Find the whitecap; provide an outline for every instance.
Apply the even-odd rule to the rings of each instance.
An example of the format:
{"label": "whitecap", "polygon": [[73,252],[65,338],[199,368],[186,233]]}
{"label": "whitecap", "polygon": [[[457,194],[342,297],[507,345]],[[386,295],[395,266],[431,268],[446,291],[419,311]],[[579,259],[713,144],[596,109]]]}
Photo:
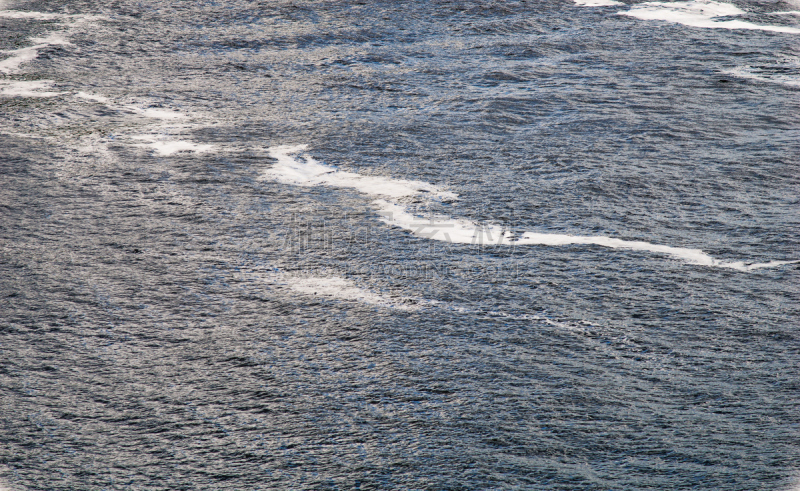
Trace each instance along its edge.
{"label": "whitecap", "polygon": [[63,14],[49,13],[30,11],[0,10],[0,18],[15,19],[47,20],[61,19],[69,16]]}
{"label": "whitecap", "polygon": [[204,153],[209,152],[215,147],[209,144],[198,144],[186,141],[179,140],[177,141],[165,141],[155,142],[149,145],[158,153],[163,156],[168,156],[180,152]]}
{"label": "whitecap", "polygon": [[610,248],[643,251],[668,255],[682,260],[690,264],[733,269],[741,271],[750,271],[763,268],[770,268],[800,262],[800,260],[776,261],[748,264],[742,261],[729,262],[716,259],[699,249],[685,248],[655,244],[643,241],[632,241],[603,236],[584,236],[530,232],[514,233],[507,227],[497,224],[457,219],[445,216],[432,216],[427,218],[416,215],[403,206],[383,200],[377,200],[373,203],[377,206],[382,221],[388,225],[399,227],[419,237],[451,243],[506,246],[512,245],[538,245],[553,246],[576,245],[595,245]]}
{"label": "whitecap", "polygon": [[741,261],[727,262],[713,258],[701,250],[654,244],[642,241],[630,241],[603,236],[580,236],[531,232],[515,233],[507,226],[489,222],[478,222],[439,215],[432,215],[426,218],[412,213],[405,205],[385,199],[424,195],[431,198],[455,199],[457,195],[426,182],[362,175],[337,169],[319,162],[303,152],[308,149],[307,145],[279,146],[268,148],[269,154],[278,161],[264,173],[264,177],[286,184],[302,186],[328,186],[340,188],[353,188],[365,194],[382,198],[372,202],[378,209],[381,221],[391,226],[397,226],[419,237],[451,243],[506,246],[513,245],[547,245],[552,246],[575,245],[596,245],[604,247],[645,251],[673,256],[691,264],[728,268],[744,271],[796,263],[800,261],[774,261],[765,263],[749,264]]}
{"label": "whitecap", "polygon": [[388,225],[395,226],[411,232],[416,236],[451,243],[456,243],[480,245],[506,245],[512,242],[513,236],[510,232],[498,224],[484,223],[478,223],[466,220],[460,220],[441,215],[419,216],[412,213],[403,205],[380,199],[373,202],[379,210],[380,220]]}
{"label": "whitecap", "polygon": [[629,10],[618,14],[634,17],[643,20],[660,20],[695,27],[710,28],[759,30],[786,33],[800,34],[800,28],[785,26],[762,25],[736,19],[725,19],[733,17],[744,15],[746,12],[731,4],[707,0],[696,0],[698,1],[675,2],[648,2],[634,5]]}
{"label": "whitecap", "polygon": [[[183,140],[161,140],[157,141],[151,141],[147,143],[137,145],[139,146],[151,148],[159,155],[164,156],[169,156],[181,152],[204,153],[212,151],[215,147],[210,144],[200,144]],[[148,135],[135,135],[130,138],[138,140],[152,140],[153,138]]]}
{"label": "whitecap", "polygon": [[40,50],[47,47],[57,45],[70,45],[73,44],[57,34],[52,34],[43,38],[30,38],[35,44],[31,46],[14,50],[5,51],[4,53],[12,55],[4,60],[0,61],[0,72],[9,73],[17,71],[22,64],[36,59]]}
{"label": "whitecap", "polygon": [[40,20],[67,20],[76,23],[87,21],[104,20],[108,20],[108,17],[97,15],[76,15],[30,11],[23,11],[3,9],[0,12],[0,18],[13,19]]}
{"label": "whitecap", "polygon": [[595,7],[606,6],[615,6],[624,5],[623,3],[615,0],[574,0],[575,4],[579,6]]}
{"label": "whitecap", "polygon": [[110,98],[100,95],[81,91],[76,93],[76,97],[105,104],[113,109],[130,111],[148,118],[160,120],[175,120],[186,119],[190,117],[185,114],[168,109],[145,107],[140,107],[134,104],[122,105],[115,105]]}
{"label": "whitecap", "polygon": [[110,103],[110,99],[106,97],[100,95],[92,94],[85,92],[81,91],[76,93],[76,97],[100,103],[106,104]]}
{"label": "whitecap", "polygon": [[142,108],[132,105],[125,106],[125,108],[149,118],[164,120],[187,119],[186,115],[171,110],[152,108]]}
{"label": "whitecap", "polygon": [[733,77],[775,84],[783,85],[789,87],[800,87],[800,60],[796,59],[787,59],[775,64],[756,66],[742,66],[733,68],[722,72]]}
{"label": "whitecap", "polygon": [[442,200],[457,200],[457,195],[427,182],[392,178],[380,176],[367,176],[351,172],[339,170],[335,167],[320,163],[305,153],[299,158],[294,158],[298,154],[302,154],[307,148],[306,144],[296,146],[279,146],[267,148],[269,155],[279,161],[264,173],[263,177],[287,184],[302,186],[318,186],[322,185],[340,188],[352,188],[369,195],[398,198],[421,195]]}
{"label": "whitecap", "polygon": [[37,97],[44,98],[57,96],[66,93],[62,92],[43,91],[49,89],[53,81],[49,80],[38,80],[36,81],[0,81],[0,95],[8,97]]}

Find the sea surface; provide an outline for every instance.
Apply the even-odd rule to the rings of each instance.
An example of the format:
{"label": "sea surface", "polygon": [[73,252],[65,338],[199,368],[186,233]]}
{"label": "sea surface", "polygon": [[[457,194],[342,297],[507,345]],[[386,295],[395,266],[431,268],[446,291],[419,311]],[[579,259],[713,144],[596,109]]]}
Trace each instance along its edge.
{"label": "sea surface", "polygon": [[563,490],[799,490],[800,474],[800,1],[433,0],[424,2],[314,0],[204,0],[25,1],[0,1],[0,486],[1,490]]}

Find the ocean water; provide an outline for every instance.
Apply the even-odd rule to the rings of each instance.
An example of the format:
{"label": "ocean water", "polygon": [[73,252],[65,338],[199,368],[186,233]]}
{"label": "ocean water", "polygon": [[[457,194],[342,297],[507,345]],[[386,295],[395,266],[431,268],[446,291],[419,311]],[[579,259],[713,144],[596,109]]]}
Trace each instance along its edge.
{"label": "ocean water", "polygon": [[56,2],[19,0],[0,3],[0,490],[294,489],[797,490],[800,482],[800,3],[775,0],[660,2],[602,0],[359,2],[290,0]]}

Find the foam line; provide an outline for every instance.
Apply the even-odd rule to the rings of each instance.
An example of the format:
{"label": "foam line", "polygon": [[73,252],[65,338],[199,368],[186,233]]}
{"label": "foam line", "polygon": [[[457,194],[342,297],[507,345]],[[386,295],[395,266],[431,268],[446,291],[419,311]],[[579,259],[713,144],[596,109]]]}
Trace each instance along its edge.
{"label": "foam line", "polygon": [[701,250],[660,245],[641,241],[629,241],[603,236],[579,236],[530,232],[518,234],[499,224],[481,223],[444,216],[420,217],[410,212],[406,206],[382,198],[400,198],[424,194],[430,197],[453,199],[458,195],[443,191],[430,183],[368,176],[338,170],[334,167],[320,163],[307,154],[302,155],[302,160],[294,157],[307,149],[306,145],[269,147],[268,152],[278,162],[266,171],[264,176],[282,183],[303,186],[327,186],[356,189],[366,194],[381,197],[372,203],[378,208],[381,221],[391,226],[397,226],[419,237],[452,243],[475,244],[504,246],[513,245],[541,245],[558,246],[575,244],[644,251],[669,255],[693,264],[747,271],[796,263],[800,261],[774,261],[766,263],[747,264],[743,262],[726,262],[713,258]]}
{"label": "foam line", "polygon": [[800,76],[796,75],[788,75],[784,73],[773,73],[771,74],[759,73],[758,69],[748,66],[741,67],[738,67],[721,72],[733,77],[783,85],[790,87],[800,87]]}
{"label": "foam line", "polygon": [[124,109],[149,118],[163,120],[170,120],[185,119],[189,117],[184,114],[167,109],[151,108],[143,108],[133,105],[128,105],[120,106],[114,105],[110,99],[104,96],[89,93],[81,91],[75,94],[76,97],[105,104],[114,109]]}
{"label": "foam line", "polygon": [[415,236],[452,243],[507,245],[511,243],[514,239],[510,231],[496,224],[480,224],[465,220],[459,220],[444,216],[419,217],[409,212],[405,206],[380,199],[373,202],[379,210],[380,220],[388,225],[397,226],[411,232]]}
{"label": "foam line", "polygon": [[47,20],[60,19],[70,17],[63,14],[47,13],[31,11],[0,10],[0,18],[17,19]]}
{"label": "foam line", "polygon": [[[146,142],[134,144],[135,146],[152,148],[158,155],[169,156],[181,152],[204,153],[215,150],[216,146],[209,144],[201,144],[183,140],[169,140],[165,133],[185,128],[188,126],[181,123],[162,124],[150,124],[158,129],[158,133],[134,135],[127,135],[128,138]],[[124,105],[115,104],[110,98],[81,91],[76,93],[74,97],[103,104],[112,109],[132,112],[151,119],[172,121],[188,119],[188,116],[172,110],[156,108],[142,108],[132,104]]]}
{"label": "foam line", "polygon": [[35,59],[38,55],[38,50],[42,47],[38,46],[30,46],[32,47],[23,48],[11,51],[7,51],[4,53],[9,53],[13,56],[4,60],[0,61],[0,72],[7,73],[11,73],[17,70],[21,64]]}
{"label": "foam line", "polygon": [[212,144],[199,144],[182,140],[167,140],[153,141],[154,137],[147,135],[135,135],[130,138],[137,140],[152,140],[144,144],[139,144],[138,146],[148,147],[153,149],[158,154],[164,156],[169,156],[179,152],[205,153],[211,151],[215,148]]}
{"label": "foam line", "polygon": [[131,105],[126,105],[125,108],[149,118],[165,120],[184,119],[188,117],[183,114],[169,110],[152,108],[141,108]]}
{"label": "foam line", "polygon": [[615,6],[624,5],[623,3],[615,0],[574,0],[575,4],[579,6],[595,7],[606,6]]}
{"label": "foam line", "polygon": [[215,146],[208,144],[198,144],[180,140],[182,141],[165,141],[155,142],[149,145],[160,155],[167,156],[180,152],[187,151],[195,153],[203,153],[211,151]]}
{"label": "foam line", "polygon": [[389,225],[396,226],[408,231],[415,236],[452,243],[496,245],[500,246],[519,245],[543,245],[552,246],[575,245],[595,245],[610,248],[644,251],[669,255],[691,264],[734,269],[741,271],[750,271],[763,268],[770,268],[788,264],[800,263],[800,260],[747,264],[743,261],[729,262],[716,259],[699,249],[682,248],[655,244],[642,241],[630,241],[603,236],[579,236],[530,232],[515,234],[507,228],[497,224],[479,223],[442,216],[427,218],[416,216],[403,206],[383,200],[377,200],[373,203],[378,207],[381,221]]}
{"label": "foam line", "polygon": [[[18,70],[21,64],[28,62],[38,57],[38,51],[49,46],[60,45],[73,45],[57,34],[51,34],[44,38],[30,38],[35,45],[15,50],[4,51],[3,53],[12,55],[11,57],[4,60],[0,61],[0,72],[5,73],[11,73]],[[0,10],[0,18],[17,19],[45,20],[64,19],[71,20],[72,25],[87,21],[102,20],[107,20],[107,18],[102,16],[72,15],[27,11]]]}
{"label": "foam line", "polygon": [[70,20],[74,23],[78,23],[86,21],[103,20],[108,20],[108,17],[97,15],[85,15],[77,14],[73,15],[67,14],[51,13],[31,11],[21,11],[2,9],[0,12],[0,18],[15,19],[44,20]]}
{"label": "foam line", "polygon": [[800,28],[784,26],[761,25],[739,20],[725,20],[721,18],[739,16],[747,13],[733,5],[709,0],[698,0],[682,2],[648,2],[632,6],[629,10],[618,14],[634,17],[643,20],[660,20],[694,27],[709,28],[740,29],[758,30],[787,33],[800,34]]}
{"label": "foam line", "polygon": [[21,65],[38,57],[39,50],[54,45],[70,45],[72,44],[56,34],[52,34],[44,38],[30,38],[35,44],[32,46],[4,52],[8,54],[12,54],[10,58],[0,61],[0,72],[7,73],[11,73],[18,70]]}
{"label": "foam line", "polygon": [[49,88],[53,81],[49,80],[39,80],[37,81],[22,81],[0,82],[0,95],[11,97],[53,97],[66,93],[64,92],[42,92],[43,89]]}
{"label": "foam line", "polygon": [[106,97],[98,95],[88,93],[80,91],[76,95],[76,97],[88,100],[105,104],[110,104],[110,99]]}
{"label": "foam line", "polygon": [[458,196],[454,193],[445,191],[435,185],[425,182],[390,178],[378,176],[364,176],[353,172],[341,171],[334,167],[319,162],[308,155],[302,155],[302,159],[293,157],[307,149],[307,145],[281,146],[271,147],[267,149],[270,155],[279,162],[264,173],[264,177],[283,183],[301,186],[317,186],[322,185],[341,188],[352,188],[368,195],[398,198],[421,195],[442,200],[455,200]]}

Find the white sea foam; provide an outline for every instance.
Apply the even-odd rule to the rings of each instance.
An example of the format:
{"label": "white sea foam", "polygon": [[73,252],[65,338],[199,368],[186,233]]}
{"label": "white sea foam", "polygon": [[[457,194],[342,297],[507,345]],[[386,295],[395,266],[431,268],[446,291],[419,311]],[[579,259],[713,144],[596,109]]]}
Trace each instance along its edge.
{"label": "white sea foam", "polygon": [[264,177],[283,183],[301,186],[318,186],[322,185],[341,188],[353,188],[363,193],[375,196],[383,196],[393,198],[399,198],[420,195],[442,200],[457,200],[457,195],[426,182],[391,178],[379,176],[366,176],[346,171],[341,171],[334,167],[319,162],[304,153],[299,159],[294,156],[301,153],[308,148],[305,144],[297,146],[276,146],[268,149],[269,155],[279,161],[264,173]]}
{"label": "white sea foam", "polygon": [[582,236],[528,232],[515,234],[500,224],[480,223],[441,216],[427,218],[415,215],[404,206],[383,200],[377,200],[373,203],[378,207],[381,219],[386,224],[399,227],[410,232],[415,236],[452,243],[456,243],[506,246],[511,245],[540,245],[553,246],[576,245],[595,245],[610,248],[636,250],[670,255],[691,264],[727,268],[743,271],[775,267],[788,264],[800,263],[800,260],[748,264],[742,261],[729,262],[716,259],[701,250],[660,245],[642,241],[631,241],[602,236]]}
{"label": "white sea foam", "polygon": [[736,19],[725,19],[745,14],[745,12],[732,4],[724,3],[708,0],[699,0],[683,2],[650,2],[634,5],[627,11],[618,13],[644,20],[661,20],[695,27],[708,28],[743,29],[758,30],[796,34],[800,33],[800,28],[785,26],[762,25]]}
{"label": "white sea foam", "polygon": [[574,0],[575,4],[581,6],[593,7],[606,6],[615,6],[624,5],[623,3],[615,0]]}
{"label": "white sea foam", "polygon": [[69,15],[65,17],[71,18],[70,19],[73,24],[77,24],[85,22],[93,22],[102,20],[107,21],[111,19],[107,16],[99,15],[85,15],[81,14],[79,15]]}
{"label": "white sea foam", "polygon": [[72,43],[67,40],[62,36],[57,33],[52,33],[44,37],[37,37],[29,38],[37,45],[43,47],[54,45],[72,45]]}
{"label": "white sea foam", "polygon": [[[76,15],[30,11],[23,11],[3,9],[0,12],[0,18],[15,19],[42,20],[65,20],[77,23],[86,21],[107,20],[108,18],[104,16],[94,15]],[[3,4],[0,4],[0,8],[2,8]]]}
{"label": "white sea foam", "polygon": [[290,278],[285,280],[291,289],[302,294],[340,300],[355,301],[372,305],[402,310],[416,310],[420,308],[417,301],[404,297],[391,297],[379,294],[357,286],[353,281],[338,277],[309,276]]}
{"label": "white sea foam", "polygon": [[124,135],[124,138],[142,142],[133,144],[138,147],[151,148],[157,155],[168,156],[183,152],[187,152],[199,154],[217,150],[216,145],[199,143],[178,139],[177,135],[193,127],[184,121],[190,116],[168,109],[145,107],[141,107],[135,104],[114,104],[111,99],[104,96],[82,92],[77,92],[76,97],[104,104],[110,108],[124,112],[137,114],[158,121],[144,125],[144,129],[148,133]]}
{"label": "white sea foam", "polygon": [[179,119],[183,119],[187,117],[186,115],[172,111],[167,110],[159,109],[148,108],[141,111],[144,116],[155,119],[162,119],[166,120]]}
{"label": "white sea foam", "polygon": [[[800,261],[775,261],[764,263],[748,264],[742,261],[728,262],[713,258],[701,250],[654,244],[642,241],[630,241],[602,236],[579,236],[530,232],[519,234],[500,224],[482,223],[443,216],[422,217],[414,214],[404,205],[384,199],[374,200],[384,223],[404,229],[419,237],[453,243],[508,246],[513,245],[546,245],[553,246],[574,245],[596,245],[611,248],[638,250],[669,255],[693,264],[734,269],[744,271],[796,263]],[[341,188],[353,188],[366,194],[383,198],[401,198],[423,194],[427,196],[454,200],[458,195],[446,192],[431,184],[419,181],[399,180],[381,177],[363,176],[356,173],[341,171],[317,161],[307,154],[300,155],[302,159],[294,157],[307,149],[307,145],[270,147],[268,151],[278,162],[264,173],[264,177],[283,183],[301,186],[329,186]]]}
{"label": "white sea foam", "polygon": [[101,103],[106,104],[110,103],[110,99],[106,97],[100,95],[92,94],[81,91],[76,94],[76,97],[92,101]]}
{"label": "white sea foam", "polygon": [[[11,56],[0,62],[0,72],[5,73],[11,73],[17,71],[22,64],[30,61],[38,57],[39,50],[50,46],[59,45],[71,45],[71,43],[57,33],[53,33],[43,38],[33,38],[29,39],[35,44],[31,46],[14,50],[10,50],[2,52]],[[50,20],[61,19],[70,20],[72,25],[87,21],[92,21],[106,19],[102,16],[72,15],[27,11],[0,10],[0,18],[42,20]]]}
{"label": "white sea foam", "polygon": [[62,92],[42,91],[45,89],[49,89],[53,81],[49,80],[39,80],[35,81],[0,81],[0,95],[8,97],[39,97],[43,98],[56,96],[66,93]]}
{"label": "white sea foam", "polygon": [[0,61],[0,72],[9,73],[17,71],[21,65],[34,59],[38,56],[38,51],[49,46],[60,45],[71,45],[71,43],[58,34],[52,34],[43,38],[30,38],[35,44],[31,46],[3,52],[12,56],[4,60]]}
{"label": "white sea foam", "polygon": [[774,74],[766,75],[759,71],[759,70],[749,66],[739,67],[722,72],[734,77],[778,84],[793,87],[800,87],[800,79],[796,76],[790,76],[779,74]]}
{"label": "white sea foam", "polygon": [[459,220],[444,216],[435,216],[423,217],[415,215],[402,205],[380,199],[373,202],[378,208],[381,219],[386,224],[399,227],[412,232],[416,236],[450,243],[507,245],[513,241],[513,235],[498,224],[477,223],[466,220]]}
{"label": "white sea foam", "polygon": [[0,18],[17,19],[47,20],[60,19],[67,17],[69,17],[63,14],[49,13],[30,11],[0,10]]}
{"label": "white sea foam", "polygon": [[381,307],[409,311],[415,311],[427,306],[436,305],[440,303],[433,300],[427,300],[392,294],[377,293],[369,289],[358,286],[355,281],[337,276],[314,274],[290,274],[274,268],[267,271],[253,271],[239,270],[237,275],[244,279],[253,279],[274,287],[287,287],[294,292],[323,299],[358,302]]}
{"label": "white sea foam", "polygon": [[429,300],[425,302],[442,310],[447,310],[456,312],[460,314],[466,314],[495,317],[512,320],[522,320],[542,322],[558,328],[570,331],[574,331],[585,330],[596,326],[588,322],[583,321],[579,323],[570,323],[558,321],[545,316],[534,314],[512,313],[494,310],[476,309],[468,304],[461,304],[453,302],[441,302]]}
{"label": "white sea foam", "polygon": [[142,108],[132,105],[125,106],[125,108],[149,118],[164,120],[169,120],[184,119],[188,117],[184,114],[169,110],[153,108]]}
{"label": "white sea foam", "polygon": [[738,78],[753,80],[762,82],[778,84],[790,87],[800,87],[800,61],[796,59],[792,60],[785,60],[785,62],[771,66],[756,67],[750,66],[743,66],[723,71],[726,74]]}
{"label": "white sea foam", "polygon": [[7,73],[11,73],[17,70],[21,64],[35,59],[38,55],[38,50],[42,48],[39,46],[32,46],[11,51],[6,51],[7,54],[11,54],[11,57],[5,59],[0,62],[0,72]]}
{"label": "white sea foam", "polygon": [[204,153],[212,151],[215,147],[210,144],[202,144],[181,140],[156,140],[152,135],[134,135],[130,138],[137,140],[151,140],[147,143],[137,145],[139,146],[151,148],[158,154],[164,156],[169,156],[181,152]]}
{"label": "white sea foam", "polygon": [[198,144],[191,142],[179,140],[180,141],[165,141],[155,142],[149,145],[159,154],[165,156],[172,155],[179,152],[205,153],[213,150],[214,146],[210,144]]}
{"label": "white sea foam", "polygon": [[132,104],[124,105],[115,105],[110,98],[100,95],[80,91],[76,93],[76,97],[101,103],[108,105],[112,109],[124,110],[139,114],[148,118],[162,120],[175,120],[188,119],[187,115],[169,109],[153,108],[143,108]]}
{"label": "white sea foam", "polygon": [[786,11],[782,12],[771,12],[770,15],[791,15],[800,16],[800,11]]}

